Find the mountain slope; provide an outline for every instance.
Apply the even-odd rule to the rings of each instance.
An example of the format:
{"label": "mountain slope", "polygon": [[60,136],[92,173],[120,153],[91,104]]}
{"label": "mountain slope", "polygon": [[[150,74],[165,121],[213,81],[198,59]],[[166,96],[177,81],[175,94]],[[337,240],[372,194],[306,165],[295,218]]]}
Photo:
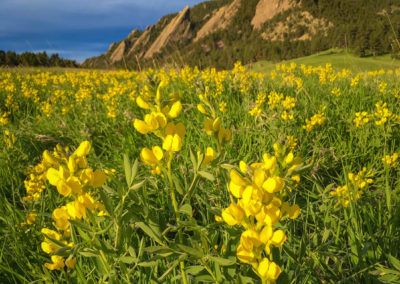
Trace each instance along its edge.
{"label": "mountain slope", "polygon": [[309,55],[334,47],[352,49],[359,56],[374,55],[390,53],[397,57],[400,52],[400,14],[398,0],[335,0],[215,0],[201,3],[191,8],[187,7],[180,12],[162,17],[157,23],[148,27],[143,31],[134,30],[122,41],[112,44],[107,52],[100,56],[88,59],[81,65],[91,68],[128,68],[133,69],[171,65],[196,65],[202,68],[212,66],[219,68],[231,68],[235,62],[239,60],[246,64],[260,60],[280,60]]}

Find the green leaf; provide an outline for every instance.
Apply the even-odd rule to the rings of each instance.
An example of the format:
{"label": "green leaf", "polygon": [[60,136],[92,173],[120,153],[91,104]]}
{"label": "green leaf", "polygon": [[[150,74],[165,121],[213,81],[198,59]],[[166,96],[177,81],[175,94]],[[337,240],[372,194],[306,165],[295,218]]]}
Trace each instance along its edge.
{"label": "green leaf", "polygon": [[78,253],[85,257],[99,257],[99,254],[97,253],[86,251],[81,251]]}
{"label": "green leaf", "polygon": [[202,258],[204,256],[202,251],[199,250],[195,248],[190,247],[180,244],[176,245],[184,252],[197,258]]}
{"label": "green leaf", "polygon": [[196,281],[201,282],[215,282],[213,278],[208,274],[201,274],[203,275],[199,275],[194,278]]}
{"label": "green leaf", "polygon": [[391,255],[389,253],[388,258],[392,266],[393,265],[400,273],[400,261]]}
{"label": "green leaf", "polygon": [[325,243],[327,239],[328,239],[330,234],[330,230],[325,228],[323,234],[322,239],[322,243]]}
{"label": "green leaf", "polygon": [[135,161],[131,169],[131,181],[130,183],[131,185],[136,176],[138,169],[138,159],[135,159]]}
{"label": "green leaf", "polygon": [[115,190],[110,187],[106,185],[103,185],[102,187],[107,194],[113,196],[117,196],[118,194]]}
{"label": "green leaf", "polygon": [[176,260],[175,260],[163,274],[163,275],[158,278],[159,283],[160,282],[163,281],[168,274],[171,273],[172,270],[186,257],[186,255],[182,255]]}
{"label": "green leaf", "polygon": [[123,156],[124,164],[124,168],[126,180],[129,189],[130,185],[131,187],[132,170],[130,164],[129,158],[125,153]]}
{"label": "green leaf", "polygon": [[196,170],[198,169],[196,159],[194,154],[193,153],[192,149],[190,149],[190,158],[193,165],[193,169]]}
{"label": "green leaf", "polygon": [[136,253],[134,249],[130,246],[129,245],[128,251],[130,255],[131,256],[136,258]]}
{"label": "green leaf", "polygon": [[174,183],[176,191],[181,195],[185,194],[184,193],[184,191],[180,183],[178,178],[174,175],[172,175],[172,179]]}
{"label": "green leaf", "polygon": [[211,181],[215,181],[215,177],[210,173],[203,171],[199,171],[198,174],[203,177]]}
{"label": "green leaf", "polygon": [[235,264],[236,262],[232,260],[218,257],[210,256],[209,259],[221,265],[222,266],[229,266]]}
{"label": "green leaf", "polygon": [[100,197],[102,201],[105,206],[107,212],[109,212],[113,217],[114,213],[114,212],[110,198],[104,193],[104,185],[103,188],[99,188],[98,190],[99,190]]}
{"label": "green leaf", "polygon": [[137,222],[136,224],[151,238],[158,243],[162,245],[164,245],[163,241],[162,240],[162,236],[155,232],[147,225],[143,222]]}
{"label": "green leaf", "polygon": [[383,282],[386,283],[400,283],[398,282],[400,278],[395,275],[391,274],[385,274],[387,275],[380,276],[378,279]]}
{"label": "green leaf", "polygon": [[150,246],[143,249],[143,250],[149,253],[155,253],[157,254],[164,253],[168,252],[167,253],[175,252],[174,250],[166,246]]}
{"label": "green leaf", "polygon": [[144,180],[131,186],[130,187],[131,190],[136,190],[142,187],[145,182]]}
{"label": "green leaf", "polygon": [[284,252],[288,255],[297,263],[299,263],[298,260],[297,256],[296,255],[291,249],[284,245],[285,246],[282,246]]}
{"label": "green leaf", "polygon": [[120,261],[124,263],[129,264],[135,263],[139,260],[135,257],[127,256],[122,256],[124,257],[120,257]]}
{"label": "green leaf", "polygon": [[201,166],[205,156],[203,155],[205,154],[201,153],[198,158],[197,165],[197,170],[196,168],[197,172]]}
{"label": "green leaf", "polygon": [[79,221],[73,220],[69,220],[70,223],[75,226],[84,231],[89,232],[93,232],[91,228],[85,224]]}
{"label": "green leaf", "polygon": [[192,206],[189,204],[187,203],[182,206],[181,207],[179,210],[180,213],[183,213],[187,215],[191,215],[192,213]]}
{"label": "green leaf", "polygon": [[66,246],[65,244],[49,236],[45,235],[46,236],[46,240],[47,239],[52,243],[58,247],[62,248]]}
{"label": "green leaf", "polygon": [[190,274],[195,276],[196,275],[198,274],[206,268],[203,266],[190,266],[185,269],[186,273]]}
{"label": "green leaf", "polygon": [[145,267],[151,267],[156,266],[158,265],[158,261],[146,261],[148,262],[144,262],[138,263],[138,266]]}
{"label": "green leaf", "polygon": [[86,279],[81,270],[79,265],[76,265],[75,268],[76,269],[79,282],[80,283],[87,283]]}
{"label": "green leaf", "polygon": [[236,167],[230,164],[228,164],[224,163],[226,164],[221,164],[220,167],[229,171],[234,168]]}

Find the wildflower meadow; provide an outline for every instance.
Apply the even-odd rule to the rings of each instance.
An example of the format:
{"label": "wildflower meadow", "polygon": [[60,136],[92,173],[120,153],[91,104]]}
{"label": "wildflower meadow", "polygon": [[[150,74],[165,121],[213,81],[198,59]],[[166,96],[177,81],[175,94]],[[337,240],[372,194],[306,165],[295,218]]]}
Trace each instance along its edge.
{"label": "wildflower meadow", "polygon": [[237,62],[231,71],[192,68],[133,71],[99,71],[54,69],[0,70],[0,283],[335,283],[400,283],[400,165],[400,69],[374,70],[357,73],[327,64],[317,67],[294,64],[279,64],[269,73],[252,72]]}

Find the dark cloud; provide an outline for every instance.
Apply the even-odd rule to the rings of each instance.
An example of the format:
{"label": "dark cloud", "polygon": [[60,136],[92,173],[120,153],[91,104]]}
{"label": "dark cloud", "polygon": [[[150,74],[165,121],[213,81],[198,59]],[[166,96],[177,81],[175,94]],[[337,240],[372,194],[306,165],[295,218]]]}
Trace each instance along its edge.
{"label": "dark cloud", "polygon": [[147,25],[154,24],[163,15],[180,11],[187,5],[191,6],[204,1],[198,0],[183,1],[179,0],[150,0],[146,1],[140,0],[113,0],[109,1],[103,0],[10,0],[0,0],[0,50],[13,50],[17,52],[30,51],[37,51],[58,52],[61,56],[79,61],[89,57],[104,53],[112,42],[118,41],[126,37],[133,28],[144,29]]}

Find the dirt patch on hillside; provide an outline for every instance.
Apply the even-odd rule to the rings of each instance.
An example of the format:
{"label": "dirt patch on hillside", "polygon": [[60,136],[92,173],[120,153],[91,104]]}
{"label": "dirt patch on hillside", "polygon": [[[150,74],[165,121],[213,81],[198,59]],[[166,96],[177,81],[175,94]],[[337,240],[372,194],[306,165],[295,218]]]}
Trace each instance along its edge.
{"label": "dirt patch on hillside", "polygon": [[259,29],[264,23],[271,19],[276,15],[285,11],[294,6],[294,4],[290,3],[293,1],[287,0],[260,0],[257,5],[255,15],[252,20],[251,23],[255,29]]}
{"label": "dirt patch on hillside", "polygon": [[228,5],[221,7],[203,26],[198,32],[194,41],[197,41],[205,36],[218,30],[226,28],[231,22],[233,18],[237,12],[241,4],[241,0],[236,0]]}

